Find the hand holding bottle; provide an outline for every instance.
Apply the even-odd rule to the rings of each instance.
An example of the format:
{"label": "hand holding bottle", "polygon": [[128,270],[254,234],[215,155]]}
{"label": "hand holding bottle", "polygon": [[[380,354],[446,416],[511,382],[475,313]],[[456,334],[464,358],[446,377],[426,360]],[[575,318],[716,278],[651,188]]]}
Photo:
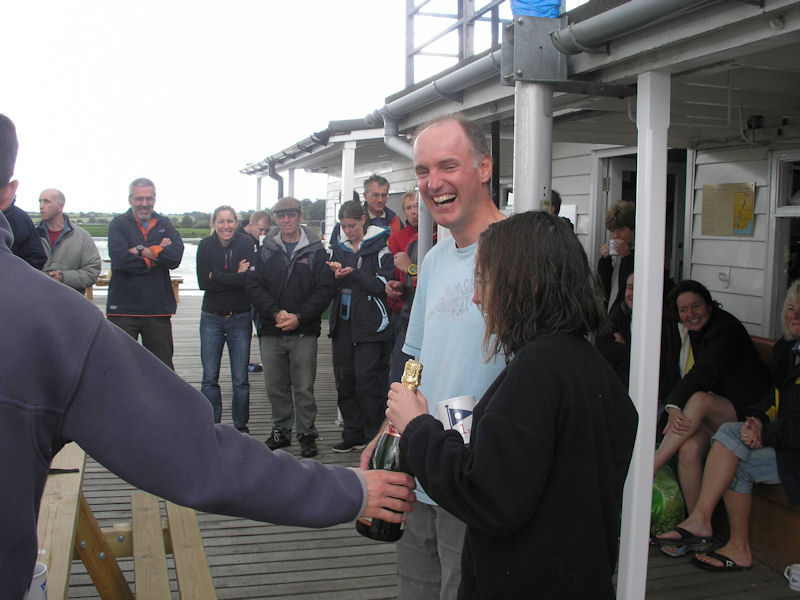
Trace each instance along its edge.
{"label": "hand holding bottle", "polygon": [[366,482],[367,490],[367,501],[365,509],[360,517],[365,518],[380,519],[387,522],[400,523],[405,519],[405,514],[413,509],[412,504],[415,500],[415,495],[413,491],[415,484],[414,479],[405,473],[382,470],[370,470],[362,473]]}
{"label": "hand holding bottle", "polygon": [[[368,463],[369,473],[384,470],[395,474],[400,473],[411,474],[404,452],[400,446],[401,435],[392,423],[388,422],[386,427],[377,440],[373,440],[365,450],[371,451]],[[362,535],[380,541],[395,541],[402,536],[402,523],[405,517],[395,514],[391,519],[381,515],[373,516],[366,512],[356,521],[356,529]],[[400,383],[392,385],[407,390],[413,395],[421,381],[422,365],[414,360],[407,360]],[[386,499],[381,499],[376,506],[376,510],[393,511],[392,507],[386,504]],[[393,502],[403,501],[403,496],[390,495]],[[406,512],[408,510],[404,507],[397,510]],[[364,455],[362,454],[362,469],[364,465]]]}
{"label": "hand holding bottle", "polygon": [[411,390],[398,383],[392,383],[388,396],[386,415],[396,428],[401,435],[404,432],[405,428],[411,420],[423,414],[428,414],[428,405],[427,401],[421,392]]}

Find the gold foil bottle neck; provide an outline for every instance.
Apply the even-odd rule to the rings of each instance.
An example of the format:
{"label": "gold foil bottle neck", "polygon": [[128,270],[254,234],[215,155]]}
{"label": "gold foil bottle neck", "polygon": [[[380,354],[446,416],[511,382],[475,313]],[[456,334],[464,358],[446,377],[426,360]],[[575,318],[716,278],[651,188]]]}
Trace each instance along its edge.
{"label": "gold foil bottle neck", "polygon": [[420,384],[423,365],[415,360],[410,359],[406,362],[400,383],[404,386],[413,391],[416,391]]}

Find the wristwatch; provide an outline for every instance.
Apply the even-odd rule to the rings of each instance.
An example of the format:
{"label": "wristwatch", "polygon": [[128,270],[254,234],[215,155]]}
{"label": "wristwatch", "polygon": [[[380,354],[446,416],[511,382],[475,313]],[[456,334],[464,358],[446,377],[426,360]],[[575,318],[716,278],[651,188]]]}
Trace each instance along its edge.
{"label": "wristwatch", "polygon": [[417,276],[418,272],[418,270],[417,265],[413,263],[409,265],[407,269],[407,273],[411,276]]}
{"label": "wristwatch", "polygon": [[136,250],[137,250],[139,256],[141,257],[144,249],[144,245],[140,244],[136,246]]}

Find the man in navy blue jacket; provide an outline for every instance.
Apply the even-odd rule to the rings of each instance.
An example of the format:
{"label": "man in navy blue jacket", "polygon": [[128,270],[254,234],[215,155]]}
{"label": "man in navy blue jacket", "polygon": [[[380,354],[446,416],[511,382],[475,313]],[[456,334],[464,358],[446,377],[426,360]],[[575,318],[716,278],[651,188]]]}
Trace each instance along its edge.
{"label": "man in navy blue jacket", "polygon": [[173,345],[171,325],[171,315],[176,313],[176,304],[169,271],[180,265],[184,249],[181,237],[168,218],[153,211],[156,198],[155,185],[150,179],[139,178],[130,183],[129,194],[130,209],[112,220],[108,233],[108,249],[111,262],[111,274],[106,312],[108,319],[136,339],[141,335],[143,345],[168,366],[172,368]]}

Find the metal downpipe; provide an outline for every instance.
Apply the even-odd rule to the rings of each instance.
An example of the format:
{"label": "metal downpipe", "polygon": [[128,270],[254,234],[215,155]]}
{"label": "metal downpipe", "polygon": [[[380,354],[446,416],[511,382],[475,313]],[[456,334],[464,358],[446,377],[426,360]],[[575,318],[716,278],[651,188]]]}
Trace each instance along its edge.
{"label": "metal downpipe", "polygon": [[[418,205],[418,221],[417,264],[421,264],[425,254],[431,249],[434,224],[432,216],[418,193],[417,197]],[[381,112],[384,122],[384,143],[388,148],[413,162],[413,148],[409,143],[399,137],[399,129],[396,120],[385,113]]]}
{"label": "metal downpipe", "polygon": [[268,167],[268,175],[273,179],[277,181],[278,185],[278,199],[283,198],[283,177],[277,173],[276,166],[276,162],[270,159]]}

